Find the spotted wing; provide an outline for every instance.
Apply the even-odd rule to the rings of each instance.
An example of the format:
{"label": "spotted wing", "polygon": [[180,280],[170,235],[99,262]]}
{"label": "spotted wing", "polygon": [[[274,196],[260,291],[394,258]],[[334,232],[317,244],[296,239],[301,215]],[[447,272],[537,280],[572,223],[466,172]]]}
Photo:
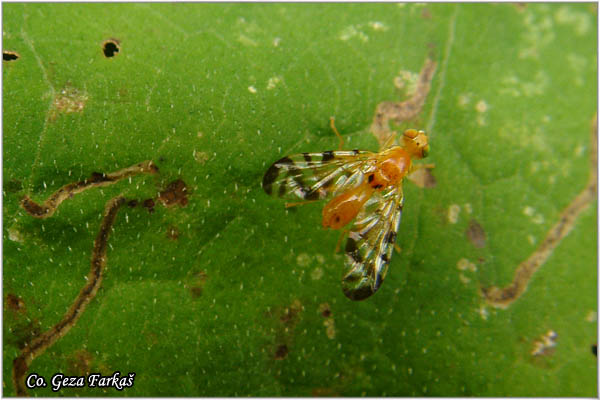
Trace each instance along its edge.
{"label": "spotted wing", "polygon": [[342,191],[350,185],[358,184],[363,179],[366,167],[372,168],[366,162],[373,154],[367,151],[352,150],[354,151],[328,151],[321,153],[304,153],[286,156],[272,164],[264,175],[262,185],[267,194],[287,199],[317,200]]}
{"label": "spotted wing", "polygon": [[342,288],[345,295],[352,300],[362,300],[374,294],[379,288],[385,277],[392,254],[401,218],[403,203],[402,187],[398,185],[387,189],[381,192],[375,192],[363,207],[357,216],[354,223],[349,232],[345,250],[346,255],[345,268],[342,280]]}

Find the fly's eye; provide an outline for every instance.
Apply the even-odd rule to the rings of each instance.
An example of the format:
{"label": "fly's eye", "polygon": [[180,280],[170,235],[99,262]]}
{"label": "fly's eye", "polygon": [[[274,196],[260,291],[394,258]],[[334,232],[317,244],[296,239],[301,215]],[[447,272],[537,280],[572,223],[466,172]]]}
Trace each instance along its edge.
{"label": "fly's eye", "polygon": [[412,139],[416,138],[419,132],[417,130],[413,129],[407,129],[409,130],[405,130],[403,134],[405,138],[406,137]]}

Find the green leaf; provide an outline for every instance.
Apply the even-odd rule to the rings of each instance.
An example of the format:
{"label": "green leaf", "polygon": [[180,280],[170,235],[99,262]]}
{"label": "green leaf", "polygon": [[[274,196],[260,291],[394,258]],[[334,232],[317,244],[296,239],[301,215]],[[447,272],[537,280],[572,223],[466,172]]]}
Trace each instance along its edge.
{"label": "green leaf", "polygon": [[[533,276],[525,293],[506,309],[493,309],[480,296],[480,287],[509,285],[518,265],[533,252],[587,182],[589,172],[590,128],[597,106],[597,10],[595,4],[10,4],[3,5],[3,50],[18,53],[18,60],[3,61],[4,146],[3,185],[4,395],[13,396],[12,361],[25,341],[58,323],[84,285],[105,202],[121,192],[129,199],[148,199],[176,178],[184,179],[190,192],[187,207],[122,208],[113,228],[102,287],[73,329],[32,363],[29,371],[45,377],[49,387],[29,391],[32,396],[444,396],[597,396],[597,361],[590,349],[596,343],[597,281],[597,210],[595,201],[577,218],[574,228]],[[428,130],[437,186],[425,190],[405,182],[405,209],[397,243],[403,251],[393,257],[387,279],[377,294],[363,302],[349,302],[339,288],[344,256],[334,253],[339,233],[320,229],[321,203],[289,209],[263,192],[259,183],[269,164],[287,154],[335,149],[338,142],[328,126],[332,115],[347,147],[377,151],[377,140],[368,132],[378,103],[404,100],[428,55],[438,62],[431,90],[417,119],[398,125]],[[62,186],[100,172],[113,171],[150,159],[160,167],[159,176],[138,176],[107,188],[89,190],[66,201],[51,218],[32,219],[18,204],[25,194],[40,202]],[[134,386],[120,392],[113,388],[76,388],[51,391],[52,374],[85,375],[93,371],[108,375],[136,373]],[[472,219],[485,231],[485,246],[477,247],[464,235]],[[531,354],[549,330],[558,336],[540,356]],[[108,39],[119,45],[119,52],[107,58],[102,49]],[[394,78],[410,85],[398,90]]]}

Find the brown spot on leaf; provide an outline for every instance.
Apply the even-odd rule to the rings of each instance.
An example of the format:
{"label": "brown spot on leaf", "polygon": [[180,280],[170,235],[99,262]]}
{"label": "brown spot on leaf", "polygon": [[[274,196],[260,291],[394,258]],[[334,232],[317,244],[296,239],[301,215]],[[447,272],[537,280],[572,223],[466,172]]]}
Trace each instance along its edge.
{"label": "brown spot on leaf", "polygon": [[88,351],[84,349],[80,349],[71,354],[68,358],[68,367],[74,374],[79,376],[88,375],[92,372],[92,365],[93,355]]}
{"label": "brown spot on leaf", "polygon": [[470,219],[468,227],[465,233],[470,242],[477,248],[481,248],[485,247],[486,241],[486,236],[485,232],[480,224],[476,220]]}
{"label": "brown spot on leaf", "polygon": [[5,190],[9,193],[13,193],[21,191],[23,188],[22,182],[20,180],[14,179],[10,179],[12,180],[5,181],[4,184],[4,190]]}
{"label": "brown spot on leaf", "polygon": [[422,12],[421,13],[421,17],[424,19],[431,19],[432,16],[430,10],[427,8],[423,8]]}
{"label": "brown spot on leaf", "polygon": [[299,300],[295,299],[290,306],[284,309],[282,314],[280,317],[280,321],[285,325],[290,326],[294,326],[298,321],[298,316],[302,309],[302,305]]}
{"label": "brown spot on leaf", "polygon": [[107,39],[109,40],[105,40],[102,44],[102,49],[103,53],[106,58],[111,58],[117,55],[120,51],[120,44],[119,40],[115,39]]}
{"label": "brown spot on leaf", "polygon": [[184,286],[189,290],[193,298],[197,298],[201,296],[203,292],[203,289],[208,278],[205,271],[200,271],[195,274],[192,278],[190,283]]}
{"label": "brown spot on leaf", "polygon": [[166,189],[159,194],[159,199],[165,207],[171,207],[177,205],[179,205],[183,207],[187,205],[188,201],[187,194],[187,186],[183,180],[177,179],[169,184]]}
{"label": "brown spot on leaf", "polygon": [[25,313],[26,311],[26,307],[24,302],[21,298],[14,294],[10,293],[8,293],[5,298],[5,307],[9,310],[14,311],[12,312]]}
{"label": "brown spot on leaf", "polygon": [[40,335],[41,331],[41,324],[38,319],[29,320],[17,323],[13,326],[11,326],[11,335],[4,336],[5,343],[10,344],[22,349],[35,338]]}
{"label": "brown spot on leaf", "polygon": [[82,112],[88,100],[88,95],[83,91],[74,87],[69,83],[67,83],[64,88],[59,91],[55,96],[53,101],[52,108],[49,115],[49,120],[52,121],[56,120],[58,114],[65,113],[63,114]]}
{"label": "brown spot on leaf", "polygon": [[153,199],[145,199],[143,203],[143,207],[145,207],[147,209],[149,213],[153,213],[154,211],[154,209],[155,203]]}
{"label": "brown spot on leaf", "polygon": [[127,205],[131,208],[135,208],[138,204],[139,203],[138,200],[132,199],[127,202]]}
{"label": "brown spot on leaf", "polygon": [[429,168],[419,168],[406,177],[416,185],[421,188],[431,188],[436,186],[437,182],[434,176],[431,172]]}
{"label": "brown spot on leaf", "polygon": [[328,338],[330,339],[334,339],[336,335],[335,322],[329,303],[322,303],[319,307],[319,311],[324,318],[323,323],[326,329],[325,331]]}
{"label": "brown spot on leaf", "polygon": [[178,228],[174,226],[169,226],[167,229],[167,238],[168,238],[172,240],[176,240],[179,238],[180,234],[180,232]]}
{"label": "brown spot on leaf", "polygon": [[286,358],[289,352],[289,350],[286,344],[279,344],[275,350],[274,359],[278,360],[282,360]]}
{"label": "brown spot on leaf", "polygon": [[319,307],[319,311],[324,318],[327,318],[331,316],[332,314],[330,307],[328,303],[322,303]]}
{"label": "brown spot on leaf", "polygon": [[270,328],[270,332],[274,332],[274,342],[267,347],[268,353],[273,355],[274,360],[281,360],[287,357],[290,347],[294,341],[294,331],[296,326],[299,322],[301,313],[303,309],[302,303],[296,298],[288,307],[278,307],[273,310],[269,309],[264,315],[276,324]]}

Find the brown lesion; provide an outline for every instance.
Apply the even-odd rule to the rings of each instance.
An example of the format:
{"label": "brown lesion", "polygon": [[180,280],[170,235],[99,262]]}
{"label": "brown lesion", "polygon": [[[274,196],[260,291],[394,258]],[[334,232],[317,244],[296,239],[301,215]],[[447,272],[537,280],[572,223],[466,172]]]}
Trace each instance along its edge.
{"label": "brown lesion", "polygon": [[382,147],[389,138],[391,134],[389,124],[391,121],[399,123],[413,119],[420,113],[425,103],[425,100],[430,90],[433,77],[437,64],[433,59],[427,58],[420,72],[419,78],[414,92],[409,99],[401,102],[382,102],[377,105],[375,115],[370,130],[374,135]]}
{"label": "brown lesion", "polygon": [[[48,330],[42,333],[39,327],[39,322],[34,326],[23,325],[24,332],[29,334],[16,335],[23,340],[16,343],[21,350],[20,354],[13,362],[13,382],[17,396],[26,396],[25,375],[30,365],[36,357],[42,354],[57,341],[69,332],[76,323],[85,310],[87,306],[95,297],[100,287],[107,260],[106,255],[109,236],[118,211],[125,204],[133,208],[140,203],[136,200],[127,200],[120,195],[107,202],[99,232],[94,243],[90,271],[87,276],[85,284],[62,319]],[[145,161],[112,173],[92,173],[90,178],[63,186],[49,197],[43,204],[36,203],[27,196],[23,199],[21,205],[31,216],[39,218],[46,218],[52,215],[63,201],[90,188],[107,186],[129,177],[142,173],[154,174],[158,172],[156,165],[151,161]],[[187,204],[187,192],[185,183],[180,179],[171,183],[158,197],[165,206],[183,205]],[[76,355],[71,361],[74,369],[88,371],[90,364],[89,353],[84,352]],[[9,293],[5,299],[5,308],[18,312],[25,309],[25,304],[18,296]],[[154,199],[148,199],[154,207]]]}
{"label": "brown lesion", "polygon": [[59,114],[79,113],[83,111],[89,98],[86,92],[73,86],[68,81],[67,84],[59,91],[55,95],[50,112],[48,116],[50,122],[55,121]]}
{"label": "brown lesion", "polygon": [[5,297],[5,308],[13,312],[24,314],[26,311],[26,306],[24,301],[18,296],[12,293],[8,293]]}
{"label": "brown lesion", "polygon": [[167,228],[166,237],[171,240],[175,241],[179,239],[180,233],[179,229],[176,226],[172,225]]}
{"label": "brown lesion", "polygon": [[161,191],[158,198],[165,207],[172,207],[178,205],[185,207],[188,203],[188,197],[187,199],[188,192],[186,183],[181,179],[177,179],[169,184],[165,190]]}
{"label": "brown lesion", "polygon": [[587,185],[560,214],[558,222],[552,227],[539,247],[524,261],[517,267],[513,281],[508,286],[501,288],[494,286],[481,288],[481,294],[490,305],[500,308],[506,308],[523,294],[526,290],[529,282],[535,272],[545,263],[559,243],[571,232],[580,215],[589,205],[594,203],[597,196],[598,163],[597,146],[597,115],[593,118],[591,129],[590,170]]}
{"label": "brown lesion", "polygon": [[188,289],[193,298],[198,298],[202,296],[208,277],[206,271],[200,271],[195,273],[189,283],[185,283],[184,288]]}
{"label": "brown lesion", "polygon": [[486,235],[484,230],[482,226],[474,218],[469,221],[468,227],[465,233],[468,239],[473,245],[473,246],[477,248],[481,248],[485,247],[486,243]]}
{"label": "brown lesion", "polygon": [[92,366],[94,358],[92,353],[85,349],[78,349],[68,357],[68,368],[74,375],[81,376],[85,376],[89,375],[92,371]]}
{"label": "brown lesion", "polygon": [[292,348],[293,340],[293,336],[296,325],[300,322],[303,309],[302,303],[297,298],[288,306],[284,308],[279,308],[273,311],[269,311],[264,315],[268,318],[275,318],[277,322],[275,328],[275,343],[270,346],[269,353],[271,353],[274,360],[281,360],[286,359]]}
{"label": "brown lesion", "polygon": [[106,263],[106,252],[108,244],[108,239],[119,208],[127,201],[120,195],[107,202],[100,229],[95,241],[92,254],[91,267],[86,279],[87,283],[83,287],[69,309],[60,321],[47,331],[35,337],[22,349],[21,353],[13,362],[13,381],[17,396],[26,396],[27,392],[24,380],[28,368],[35,358],[42,354],[57,341],[69,332],[81,316],[90,302],[96,295],[101,284]]}
{"label": "brown lesion", "polygon": [[113,172],[105,174],[96,172],[92,173],[90,178],[81,181],[68,184],[60,188],[41,204],[36,202],[26,195],[21,202],[21,206],[32,216],[38,218],[46,218],[52,216],[61,203],[77,194],[89,189],[96,187],[103,187],[111,185],[124,179],[130,177],[143,173],[154,174],[158,172],[158,167],[151,161],[145,161],[129,167]]}

